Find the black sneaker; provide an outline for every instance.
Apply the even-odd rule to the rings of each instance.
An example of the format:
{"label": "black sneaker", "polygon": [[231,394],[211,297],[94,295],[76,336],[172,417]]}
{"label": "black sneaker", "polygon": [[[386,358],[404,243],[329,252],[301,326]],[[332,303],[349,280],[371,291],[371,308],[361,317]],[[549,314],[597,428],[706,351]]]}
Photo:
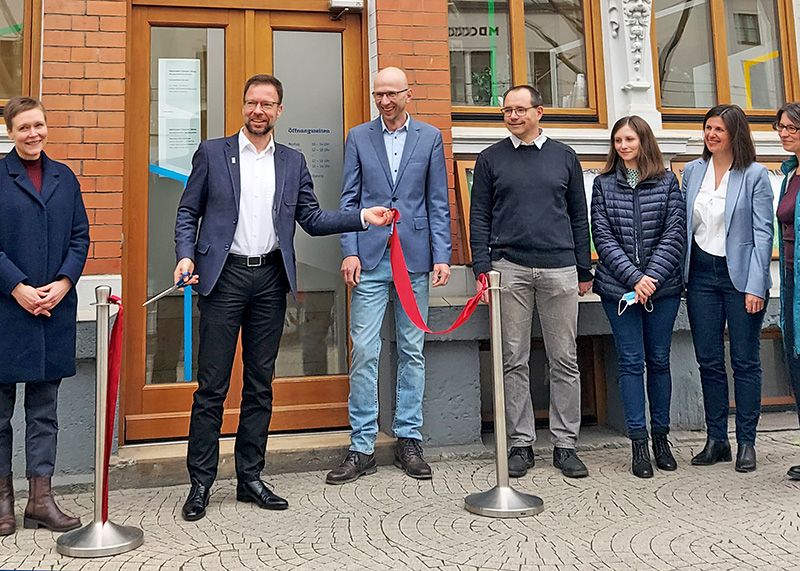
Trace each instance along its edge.
{"label": "black sneaker", "polygon": [[399,468],[403,469],[406,474],[411,477],[416,479],[425,480],[432,478],[432,471],[428,463],[424,460],[422,448],[420,441],[415,439],[405,438],[398,438],[395,448],[395,456],[394,465]]}
{"label": "black sneaker", "polygon": [[523,447],[512,447],[508,456],[508,470],[509,476],[517,478],[525,476],[528,470],[534,467],[535,463],[535,459],[533,450],[531,446]]}
{"label": "black sneaker", "polygon": [[343,484],[355,481],[362,475],[376,474],[377,468],[376,460],[374,454],[366,454],[354,451],[349,451],[343,462],[336,468],[328,473],[326,477],[326,483],[333,485]]}
{"label": "black sneaker", "polygon": [[561,470],[563,475],[570,478],[580,478],[588,476],[588,469],[577,455],[575,449],[555,447],[553,453],[553,466]]}

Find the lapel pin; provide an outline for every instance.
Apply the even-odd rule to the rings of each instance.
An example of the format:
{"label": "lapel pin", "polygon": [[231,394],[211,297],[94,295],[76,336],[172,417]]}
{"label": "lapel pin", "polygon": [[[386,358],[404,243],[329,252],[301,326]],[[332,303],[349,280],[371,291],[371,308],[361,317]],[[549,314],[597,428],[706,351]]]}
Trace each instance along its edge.
{"label": "lapel pin", "polygon": [[234,156],[231,157],[231,162],[232,164],[236,164],[236,157]]}

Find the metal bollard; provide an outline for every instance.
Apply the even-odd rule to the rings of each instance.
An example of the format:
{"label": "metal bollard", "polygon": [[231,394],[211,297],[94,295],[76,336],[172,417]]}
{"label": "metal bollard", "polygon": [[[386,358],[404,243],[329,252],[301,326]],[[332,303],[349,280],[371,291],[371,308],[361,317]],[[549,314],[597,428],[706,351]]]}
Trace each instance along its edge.
{"label": "metal bollard", "polygon": [[105,435],[105,427],[108,375],[109,323],[110,306],[108,299],[111,293],[110,286],[96,286],[97,327],[96,380],[96,428],[94,506],[94,518],[92,522],[78,529],[61,535],[57,541],[57,551],[62,555],[85,558],[117,555],[135,549],[143,544],[143,531],[139,528],[118,525],[110,521],[103,522],[102,508],[105,479],[104,454],[106,438],[113,435]]}
{"label": "metal bollard", "polygon": [[509,483],[506,437],[505,405],[502,354],[502,342],[500,308],[500,273],[496,271],[488,271],[490,297],[491,343],[493,382],[493,399],[496,454],[496,475],[497,485],[488,491],[472,494],[465,498],[465,509],[479,515],[501,518],[517,518],[540,514],[544,508],[543,502],[539,497],[514,490]]}

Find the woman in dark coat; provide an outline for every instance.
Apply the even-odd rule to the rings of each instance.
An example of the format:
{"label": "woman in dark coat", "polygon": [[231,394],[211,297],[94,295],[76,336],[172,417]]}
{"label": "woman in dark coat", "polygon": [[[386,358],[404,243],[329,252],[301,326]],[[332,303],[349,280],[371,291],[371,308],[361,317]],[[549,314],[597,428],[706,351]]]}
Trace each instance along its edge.
{"label": "woman in dark coat", "polygon": [[58,426],[57,399],[61,379],[76,374],[75,356],[77,295],[74,287],[83,270],[89,246],[89,227],[78,180],[67,166],[49,159],[43,151],[48,133],[44,108],[38,100],[16,96],[4,108],[4,119],[15,148],[0,162],[0,325],[0,481],[0,535],[11,535],[16,529],[11,468],[13,431],[11,425],[18,383],[25,383],[24,403],[26,423],[26,475],[29,480],[30,492],[24,514],[24,528],[44,527],[54,531],[66,531],[80,526],[80,520],[63,513],[53,501],[50,484],[55,462]]}
{"label": "woman in dark coat", "polygon": [[[619,382],[628,435],[632,443],[632,473],[638,477],[649,478],[653,473],[648,447],[648,432],[646,420],[645,387],[650,407],[650,422],[655,460],[659,469],[672,471],[677,467],[667,439],[670,425],[671,384],[670,353],[672,330],[679,306],[682,287],[681,269],[686,245],[685,202],[675,175],[665,170],[662,156],[650,126],[639,116],[628,116],[617,121],[612,130],[609,154],[604,171],[594,180],[591,211],[592,235],[599,258],[593,289],[599,295],[611,325],[618,356]],[[645,365],[647,369],[647,383],[643,382]]]}

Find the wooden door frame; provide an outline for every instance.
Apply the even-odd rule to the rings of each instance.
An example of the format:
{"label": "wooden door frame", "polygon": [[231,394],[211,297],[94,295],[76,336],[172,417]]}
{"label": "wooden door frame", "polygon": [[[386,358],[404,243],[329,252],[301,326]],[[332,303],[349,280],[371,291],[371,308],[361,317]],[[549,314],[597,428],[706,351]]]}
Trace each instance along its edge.
{"label": "wooden door frame", "polygon": [[[332,31],[342,33],[343,69],[344,131],[361,122],[366,104],[364,88],[362,23],[359,15],[349,14],[341,21],[332,21],[327,13],[309,13],[307,5],[302,11],[272,12],[249,9],[224,9],[226,2],[216,3],[220,8],[198,8],[154,6],[152,2],[135,0],[132,12],[132,32],[127,49],[128,71],[126,105],[129,130],[125,148],[125,190],[123,198],[123,226],[125,241],[123,249],[123,298],[129,301],[124,349],[119,434],[120,444],[131,441],[186,438],[193,395],[197,382],[146,385],[146,313],[140,305],[147,295],[148,229],[148,173],[144,167],[149,161],[150,71],[150,29],[154,26],[197,27],[226,28],[225,80],[226,134],[236,131],[241,125],[241,86],[250,74],[272,71],[271,40],[263,46],[264,30]],[[348,375],[331,376],[276,379],[273,384],[275,402],[271,424],[274,431],[297,428],[296,418],[301,414],[304,427],[347,426]],[[236,432],[240,395],[235,380],[241,378],[241,362],[237,356],[223,420],[222,434]],[[290,388],[332,401],[318,405],[296,402]],[[287,8],[286,3],[268,2],[274,8]],[[135,54],[132,42],[137,37]]]}

